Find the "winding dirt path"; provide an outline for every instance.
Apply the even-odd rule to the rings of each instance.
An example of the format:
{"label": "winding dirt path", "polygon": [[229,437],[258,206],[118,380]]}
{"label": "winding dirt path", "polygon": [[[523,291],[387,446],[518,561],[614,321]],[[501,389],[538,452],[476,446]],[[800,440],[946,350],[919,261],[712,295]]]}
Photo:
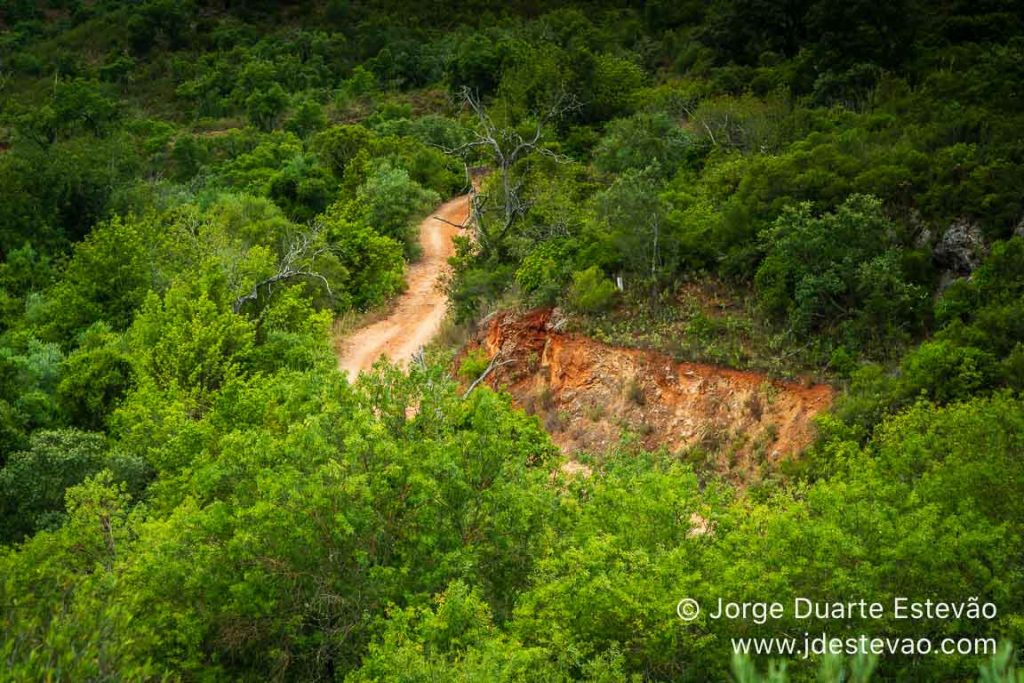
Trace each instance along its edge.
{"label": "winding dirt path", "polygon": [[453,237],[460,232],[457,227],[433,218],[438,216],[455,224],[463,224],[468,217],[469,207],[469,195],[454,198],[442,205],[420,224],[419,237],[423,256],[409,267],[407,275],[407,290],[400,295],[392,312],[384,319],[357,330],[345,339],[339,352],[339,369],[354,380],[361,371],[367,371],[382,356],[404,366],[419,349],[428,344],[438,331],[445,316],[447,305],[447,297],[440,287],[438,280],[449,268],[448,260],[454,253]]}

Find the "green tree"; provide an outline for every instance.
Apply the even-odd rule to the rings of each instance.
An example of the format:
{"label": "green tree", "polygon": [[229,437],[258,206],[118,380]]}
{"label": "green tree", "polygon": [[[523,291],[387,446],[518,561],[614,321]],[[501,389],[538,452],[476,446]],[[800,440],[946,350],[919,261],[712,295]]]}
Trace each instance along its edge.
{"label": "green tree", "polygon": [[319,131],[327,126],[327,120],[322,106],[313,99],[303,99],[296,108],[294,112],[288,120],[285,127],[301,138],[305,138]]}
{"label": "green tree", "polygon": [[594,57],[590,81],[586,90],[592,98],[584,107],[586,116],[593,120],[604,120],[628,113],[633,107],[633,96],[644,83],[645,75],[642,69],[634,62],[609,54],[599,54]]}
{"label": "green tree", "polygon": [[110,680],[126,677],[155,678],[159,673],[144,659],[132,659],[128,645],[130,615],[125,605],[112,602],[112,588],[117,582],[116,561],[130,551],[133,534],[129,520],[129,498],[123,486],[115,484],[109,473],[101,473],[68,491],[66,499],[67,521],[59,530],[39,533],[16,550],[0,549],[0,619],[5,633],[18,635],[0,640],[0,653],[6,663],[6,671],[13,679]]}
{"label": "green tree", "polygon": [[649,167],[641,171],[628,171],[619,176],[609,188],[596,196],[597,222],[591,229],[593,236],[610,247],[610,262],[602,264],[608,272],[627,274],[626,289],[637,288],[648,293],[651,307],[657,305],[657,295],[673,276],[679,264],[680,242],[666,216],[666,206],[661,197],[658,179],[659,171],[657,167]]}
{"label": "green tree", "polygon": [[117,406],[131,387],[131,364],[122,336],[112,332],[104,323],[97,323],[82,332],[79,346],[64,359],[61,368],[61,377],[56,389],[56,398],[62,410],[72,424],[83,429],[99,431],[104,427],[106,419]]}
{"label": "green tree", "polygon": [[403,245],[395,239],[380,234],[371,228],[351,221],[335,212],[329,212],[326,218],[326,227],[333,245],[332,249],[343,271],[342,281],[350,307],[361,311],[381,304],[405,288],[404,275]]}
{"label": "green tree", "polygon": [[0,542],[17,542],[39,530],[56,528],[63,520],[65,490],[78,484],[104,467],[107,447],[104,437],[100,434],[70,430],[49,431],[37,430],[31,436],[27,450],[11,454],[0,472]]}
{"label": "green tree", "polygon": [[259,129],[265,131],[271,131],[276,127],[284,113],[289,101],[288,95],[279,83],[274,82],[265,88],[253,91],[245,100],[245,110],[250,122]]}
{"label": "green tree", "polygon": [[147,381],[151,381],[161,388],[179,390],[199,400],[206,399],[232,379],[245,373],[254,342],[252,324],[210,298],[209,294],[183,282],[171,287],[163,298],[150,293],[140,308],[139,313],[128,334],[129,350],[135,372]]}
{"label": "green tree", "polygon": [[347,166],[356,156],[359,152],[371,146],[375,140],[373,132],[363,126],[355,125],[331,126],[315,138],[314,143],[320,155],[338,179],[344,177]]}
{"label": "green tree", "polygon": [[267,193],[288,215],[298,222],[308,222],[326,209],[336,192],[336,182],[327,169],[318,163],[316,159],[305,156],[296,156],[269,179]]}
{"label": "green tree", "polygon": [[120,116],[120,106],[116,101],[104,95],[98,83],[81,79],[74,79],[55,82],[49,103],[22,113],[17,120],[17,127],[21,135],[41,145],[49,145],[60,139],[83,133],[99,136],[107,133]]}
{"label": "green tree", "polygon": [[429,209],[439,203],[440,199],[436,193],[426,189],[411,179],[408,172],[385,161],[374,163],[369,169],[365,182],[358,187],[354,200],[349,206],[348,213],[354,220],[370,226],[378,233],[396,240],[404,245],[406,255],[411,257],[419,253],[414,221],[423,217]]}
{"label": "green tree", "polygon": [[568,292],[568,299],[572,308],[578,311],[586,313],[595,313],[608,309],[612,303],[617,290],[615,286],[601,271],[596,265],[587,269],[573,273],[571,286]]}
{"label": "green tree", "polygon": [[804,337],[816,332],[838,336],[855,348],[871,347],[876,353],[893,341],[904,341],[920,331],[926,311],[925,290],[919,285],[908,281],[902,270],[901,252],[893,224],[885,217],[878,199],[853,195],[834,213],[814,218],[809,203],[787,209],[763,237],[766,256],[758,269],[755,282],[759,299],[766,312],[787,317],[793,330]]}
{"label": "green tree", "polygon": [[26,447],[29,434],[36,429],[56,426],[59,422],[59,410],[54,398],[54,391],[60,376],[62,353],[56,344],[42,342],[33,336],[23,334],[10,340],[0,348],[0,465],[6,455]]}
{"label": "green tree", "polygon": [[160,240],[165,238],[153,220],[116,217],[94,229],[84,241],[75,246],[72,257],[60,279],[47,294],[48,331],[57,339],[68,340],[77,332],[98,321],[104,321],[115,330],[125,330],[129,325],[136,309],[160,279]]}
{"label": "green tree", "polygon": [[654,164],[665,173],[674,173],[680,166],[693,164],[701,153],[697,141],[666,114],[658,113],[639,113],[630,118],[613,121],[595,150],[595,164],[600,170],[610,173],[621,173],[628,170],[641,170]]}

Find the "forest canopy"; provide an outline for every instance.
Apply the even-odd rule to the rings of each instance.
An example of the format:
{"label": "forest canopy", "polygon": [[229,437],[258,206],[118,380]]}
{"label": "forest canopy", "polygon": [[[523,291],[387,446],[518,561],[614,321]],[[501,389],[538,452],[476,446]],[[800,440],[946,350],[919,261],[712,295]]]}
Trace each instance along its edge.
{"label": "forest canopy", "polygon": [[[605,681],[757,681],[772,657],[733,660],[732,639],[805,631],[796,619],[762,624],[678,619],[677,601],[931,598],[995,604],[994,619],[872,623],[875,632],[912,639],[979,638],[1024,645],[1024,474],[1024,12],[1018,2],[810,0],[348,1],[7,0],[0,10],[0,680]],[[589,476],[572,476],[541,422],[501,391],[465,383],[487,370],[487,358],[451,372],[452,349],[435,349],[406,372],[384,362],[352,382],[337,370],[331,324],[385,311],[421,254],[416,225],[442,201],[472,191],[472,220],[458,240],[446,289],[451,326],[471,329],[499,307],[557,307],[573,317],[576,332],[700,361],[830,382],[839,393],[805,452],[750,487],[702,467],[715,453],[642,448],[629,439],[581,457]],[[1016,681],[1014,653],[789,661],[788,680],[856,680],[870,668],[880,680]],[[693,287],[725,292],[735,317],[691,315],[680,302]],[[863,623],[829,623],[836,637],[860,634]]]}

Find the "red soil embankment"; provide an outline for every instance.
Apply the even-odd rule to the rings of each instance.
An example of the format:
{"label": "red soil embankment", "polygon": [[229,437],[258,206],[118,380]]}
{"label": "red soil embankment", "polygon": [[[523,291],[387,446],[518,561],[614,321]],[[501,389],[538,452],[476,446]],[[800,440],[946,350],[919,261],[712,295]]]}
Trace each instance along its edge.
{"label": "red soil embankment", "polygon": [[764,374],[693,363],[681,363],[653,351],[612,347],[579,335],[560,333],[550,310],[540,310],[521,315],[503,312],[492,317],[477,343],[492,357],[497,353],[506,364],[497,367],[487,381],[493,386],[505,386],[521,406],[540,415],[557,443],[568,456],[578,451],[603,452],[629,434],[646,448],[666,447],[672,452],[699,446],[716,470],[746,480],[806,447],[814,437],[813,417],[830,406],[836,391],[828,385],[810,385],[771,379]]}

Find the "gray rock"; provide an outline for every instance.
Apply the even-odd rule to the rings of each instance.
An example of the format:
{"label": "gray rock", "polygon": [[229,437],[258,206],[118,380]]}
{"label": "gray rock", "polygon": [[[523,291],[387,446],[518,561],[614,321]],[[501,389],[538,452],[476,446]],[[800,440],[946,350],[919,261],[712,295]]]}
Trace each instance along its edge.
{"label": "gray rock", "polygon": [[921,249],[931,247],[933,242],[933,234],[930,226],[924,219],[919,210],[912,207],[909,211],[906,219],[912,235],[916,235],[913,243],[915,248]]}
{"label": "gray rock", "polygon": [[932,232],[927,228],[923,228],[918,234],[914,242],[914,247],[920,249],[930,246],[932,239]]}
{"label": "gray rock", "polygon": [[949,273],[955,276],[966,276],[971,274],[980,264],[988,252],[983,233],[980,227],[964,218],[960,218],[953,221],[940,238],[933,251],[933,256],[937,264]]}

